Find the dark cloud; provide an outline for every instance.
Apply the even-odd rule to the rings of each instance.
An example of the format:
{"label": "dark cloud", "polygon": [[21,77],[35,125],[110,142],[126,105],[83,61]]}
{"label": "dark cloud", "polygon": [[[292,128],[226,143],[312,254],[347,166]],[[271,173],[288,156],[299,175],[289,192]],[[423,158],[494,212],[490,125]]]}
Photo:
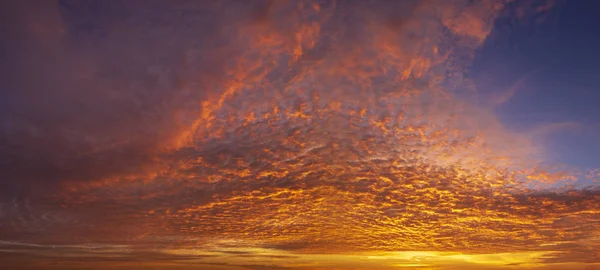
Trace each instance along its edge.
{"label": "dark cloud", "polygon": [[[179,1],[169,4],[159,1],[132,2],[114,1],[18,1],[4,4],[2,27],[4,60],[1,65],[2,111],[0,139],[2,150],[0,161],[4,191],[12,192],[16,189],[44,189],[62,181],[88,181],[140,171],[153,162],[160,149],[170,147],[164,143],[190,121],[180,117],[196,110],[205,90],[199,85],[189,90],[189,77],[214,80],[220,73],[219,65],[226,62],[228,58],[214,53],[213,48],[225,39],[218,37],[219,15],[209,11],[210,7],[200,8],[185,1]],[[211,60],[205,57],[218,57],[219,61]],[[236,53],[228,52],[231,57]]]}

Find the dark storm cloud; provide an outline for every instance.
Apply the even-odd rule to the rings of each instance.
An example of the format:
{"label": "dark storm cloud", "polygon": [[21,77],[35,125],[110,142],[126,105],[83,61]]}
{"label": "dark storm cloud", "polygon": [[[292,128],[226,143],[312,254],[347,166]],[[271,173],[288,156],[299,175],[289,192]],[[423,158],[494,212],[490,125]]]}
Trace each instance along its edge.
{"label": "dark storm cloud", "polygon": [[[17,36],[9,39],[12,43],[4,50],[11,53],[10,60],[3,63],[2,98],[8,105],[2,107],[2,164],[3,182],[44,184],[64,178],[89,178],[102,171],[122,171],[144,158],[144,153],[138,153],[152,141],[129,142],[140,139],[136,132],[142,132],[140,124],[143,120],[152,121],[134,106],[152,102],[148,97],[159,94],[157,89],[135,86],[144,80],[146,63],[138,62],[129,55],[103,52],[103,44],[96,44],[96,48],[89,46],[81,46],[69,40],[69,23],[64,20],[57,2],[43,1],[44,5],[39,6],[34,1],[15,3],[4,11],[10,10],[13,16],[3,18],[5,31]],[[129,76],[126,80],[118,76]],[[132,70],[140,70],[136,75]],[[120,59],[119,65],[114,61]]]}
{"label": "dark storm cloud", "polygon": [[[225,22],[264,20],[270,6],[267,1],[250,4],[245,1],[232,2],[218,14],[209,10],[222,2],[198,5],[188,1],[59,1],[31,1],[3,1],[1,31],[3,60],[0,64],[0,165],[2,192],[14,192],[21,189],[44,189],[61,181],[86,181],[141,171],[155,160],[156,155],[164,148],[171,147],[165,141],[175,135],[192,120],[205,93],[203,85],[213,83],[221,76],[228,57],[234,57],[237,50],[219,30]],[[227,49],[218,51],[216,47],[228,45]]]}

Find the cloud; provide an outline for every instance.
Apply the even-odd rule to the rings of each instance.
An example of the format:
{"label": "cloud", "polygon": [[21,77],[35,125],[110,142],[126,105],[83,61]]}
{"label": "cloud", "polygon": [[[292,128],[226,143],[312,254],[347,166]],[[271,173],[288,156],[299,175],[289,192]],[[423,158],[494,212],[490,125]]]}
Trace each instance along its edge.
{"label": "cloud", "polygon": [[[2,107],[2,155],[0,161],[5,195],[0,212],[7,225],[0,229],[2,239],[67,245],[78,246],[75,255],[93,256],[81,244],[125,245],[143,249],[126,258],[147,258],[161,252],[158,261],[203,259],[208,266],[216,253],[214,267],[223,256],[240,262],[237,266],[250,267],[244,259],[293,260],[292,254],[435,249],[463,253],[469,252],[552,251],[548,243],[567,240],[580,249],[589,244],[589,227],[598,224],[598,191],[571,190],[560,194],[534,189],[531,180],[560,181],[564,175],[530,170],[545,156],[534,140],[537,134],[556,129],[548,126],[533,134],[516,133],[504,127],[491,108],[471,103],[451,86],[471,86],[463,74],[467,64],[488,35],[501,6],[485,1],[405,1],[394,3],[284,1],[209,3],[148,1],[144,2],[64,2],[37,7],[42,28],[31,26],[25,7],[11,7],[18,12],[4,19],[3,34],[17,36],[7,47],[16,54],[2,66],[6,91],[0,94],[11,106]],[[513,93],[499,99],[506,102]],[[143,247],[157,247],[149,253]]]}
{"label": "cloud", "polygon": [[[227,38],[220,38],[218,19],[216,15],[205,12],[210,8],[186,7],[183,2],[171,5],[155,2],[145,4],[138,13],[130,13],[138,8],[127,3],[95,3],[64,1],[47,1],[41,6],[29,0],[11,4],[7,3],[7,16],[3,16],[3,33],[8,41],[5,50],[12,52],[2,64],[3,100],[1,123],[2,155],[0,160],[4,191],[13,192],[19,189],[30,190],[37,185],[40,190],[52,187],[63,181],[83,182],[156,170],[161,164],[156,164],[156,156],[173,147],[169,140],[178,136],[181,128],[189,124],[189,116],[195,114],[206,91],[204,84],[213,84],[219,80],[228,57],[235,57],[235,46],[220,54],[215,52],[218,42],[227,42]],[[142,24],[144,20],[164,21],[159,27]],[[231,14],[227,18],[248,16],[243,14]],[[179,17],[182,12],[187,12],[186,18]],[[184,28],[194,24],[194,30]],[[210,21],[211,16],[218,22]]]}

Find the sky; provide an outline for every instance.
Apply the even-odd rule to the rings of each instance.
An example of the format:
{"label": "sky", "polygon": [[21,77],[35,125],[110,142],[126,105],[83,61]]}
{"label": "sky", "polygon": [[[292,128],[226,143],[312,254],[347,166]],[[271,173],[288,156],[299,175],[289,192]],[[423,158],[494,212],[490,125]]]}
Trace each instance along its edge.
{"label": "sky", "polygon": [[[553,122],[573,123],[574,130],[562,130],[553,134],[546,134],[547,146],[554,160],[571,165],[592,168],[597,168],[600,160],[597,144],[593,143],[598,130],[598,108],[594,105],[599,98],[599,94],[595,90],[600,83],[594,75],[598,69],[597,63],[599,55],[594,51],[600,41],[600,36],[594,28],[600,22],[593,12],[599,5],[592,1],[565,1],[556,3],[550,14],[546,14],[541,23],[512,27],[506,22],[498,21],[497,37],[489,39],[488,46],[482,49],[479,62],[475,64],[474,72],[479,74],[480,88],[495,89],[509,88],[520,82],[515,94],[499,108],[498,113],[505,124],[517,129]],[[490,79],[488,73],[495,73]]]}
{"label": "sky", "polygon": [[600,269],[600,144],[596,143],[600,128],[599,66],[600,22],[595,1],[527,0],[501,1],[444,0],[368,1],[351,0],[197,1],[173,0],[39,1],[31,0],[0,2],[0,156],[0,262],[12,269],[581,269]]}

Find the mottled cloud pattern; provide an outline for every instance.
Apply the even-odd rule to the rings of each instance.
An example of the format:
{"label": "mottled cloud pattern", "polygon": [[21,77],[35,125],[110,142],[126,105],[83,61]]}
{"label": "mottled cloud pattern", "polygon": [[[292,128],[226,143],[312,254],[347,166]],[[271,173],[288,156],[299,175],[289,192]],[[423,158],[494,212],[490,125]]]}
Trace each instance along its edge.
{"label": "mottled cloud pattern", "polygon": [[[78,269],[87,266],[112,269],[151,266],[173,269],[326,269],[355,267],[389,269],[401,266],[429,269],[519,266],[536,267],[576,267],[600,262],[600,195],[597,186],[575,187],[569,183],[580,178],[597,179],[595,173],[563,169],[545,162],[544,146],[535,139],[542,132],[566,125],[558,123],[518,133],[505,128],[495,115],[494,107],[473,102],[479,94],[465,71],[492,30],[496,18],[503,16],[508,4],[524,17],[551,9],[548,1],[225,1],[110,1],[31,1],[3,3],[1,31],[4,36],[0,105],[0,177],[0,256],[11,256],[9,262],[16,267]],[[514,88],[486,104],[499,104],[519,93]]]}

